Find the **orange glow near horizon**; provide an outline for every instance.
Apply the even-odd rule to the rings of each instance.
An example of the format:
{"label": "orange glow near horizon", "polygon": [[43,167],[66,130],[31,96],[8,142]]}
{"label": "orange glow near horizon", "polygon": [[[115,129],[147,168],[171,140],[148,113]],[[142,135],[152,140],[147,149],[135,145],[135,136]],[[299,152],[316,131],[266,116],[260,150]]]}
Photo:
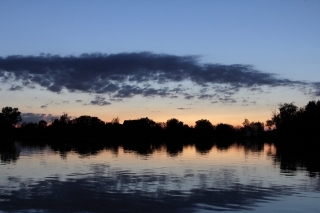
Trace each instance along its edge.
{"label": "orange glow near horizon", "polygon": [[[157,122],[165,122],[171,118],[175,118],[181,121],[189,126],[194,126],[196,121],[202,119],[207,119],[214,125],[221,123],[229,124],[235,126],[242,126],[242,122],[246,119],[250,121],[257,121],[264,122],[271,118],[271,113],[268,109],[264,110],[251,111],[243,111],[235,109],[227,111],[223,111],[223,107],[212,110],[205,109],[201,111],[174,110],[170,111],[169,110],[162,112],[156,112],[144,110],[132,110],[126,109],[120,110],[116,108],[104,108],[100,107],[92,108],[85,109],[81,108],[69,108],[67,107],[63,108],[58,107],[48,113],[58,117],[65,113],[74,118],[84,115],[92,116],[93,117],[97,117],[105,122],[111,122],[113,118],[119,117],[121,124],[125,120],[131,120],[143,118],[147,117]],[[24,109],[22,110],[18,109],[23,113],[28,112],[34,113],[38,113],[37,109],[33,110]],[[209,111],[215,111],[216,113],[212,113]]]}
{"label": "orange glow near horizon", "polygon": [[[45,91],[40,88],[36,92],[32,89],[25,89],[23,94],[17,93],[15,99],[11,98],[9,93],[3,93],[6,102],[5,106],[17,107],[21,113],[29,113],[50,115],[58,117],[65,113],[73,118],[85,115],[97,117],[105,122],[110,122],[114,118],[118,117],[121,124],[125,120],[131,120],[148,117],[156,122],[165,122],[171,118],[175,118],[190,126],[194,126],[196,121],[202,119],[208,119],[214,126],[220,123],[224,123],[236,126],[241,126],[244,120],[265,122],[272,117],[272,110],[278,109],[276,103],[285,102],[292,102],[292,100],[287,100],[291,91],[283,89],[282,94],[285,98],[269,93],[264,94],[264,98],[252,96],[252,99],[256,98],[261,100],[254,104],[244,106],[241,101],[234,103],[212,103],[212,100],[200,100],[195,98],[191,100],[187,100],[182,97],[173,99],[169,98],[155,97],[149,98],[141,96],[111,102],[109,105],[92,105],[91,102],[96,95],[80,93],[71,93],[65,90],[60,94]],[[308,102],[308,97],[302,96],[297,101],[302,104],[295,104],[299,107]]]}

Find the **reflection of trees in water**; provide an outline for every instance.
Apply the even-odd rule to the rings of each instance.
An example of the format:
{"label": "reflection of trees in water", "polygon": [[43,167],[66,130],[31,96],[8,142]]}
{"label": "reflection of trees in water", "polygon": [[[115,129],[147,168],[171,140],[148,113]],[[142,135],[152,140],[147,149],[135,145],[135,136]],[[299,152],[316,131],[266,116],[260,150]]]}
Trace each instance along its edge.
{"label": "reflection of trees in water", "polygon": [[276,145],[276,152],[274,156],[274,161],[280,165],[280,168],[283,172],[293,174],[298,170],[307,170],[310,176],[320,176],[320,163],[319,165],[320,159],[320,148],[317,146],[304,146],[300,143],[296,145],[294,142],[290,143],[285,143]]}
{"label": "reflection of trees in water", "polygon": [[[172,141],[151,143],[140,141],[139,142],[127,141],[120,143],[110,143],[106,145],[99,142],[83,143],[87,145],[80,143],[71,143],[72,145],[72,150],[82,156],[96,155],[103,149],[109,150],[116,155],[117,155],[120,146],[124,151],[134,153],[138,155],[145,156],[151,155],[155,152],[165,149],[169,156],[175,157],[182,153],[184,148],[189,145],[195,146],[196,152],[203,155],[207,154],[215,147],[220,150],[226,150],[226,151],[235,145],[239,148],[243,149],[245,154],[255,153],[258,154],[263,152],[265,143],[247,140],[242,142],[227,141],[219,140],[214,142],[202,141],[200,140],[195,143],[176,141]],[[282,145],[288,143],[281,143],[272,146],[274,150],[266,150],[267,154],[268,155],[273,157],[275,162],[279,164],[282,171],[293,172],[297,170],[306,170],[310,172],[310,177],[320,173],[320,166],[318,162],[320,162],[319,148],[315,147],[304,147],[300,145]],[[64,144],[59,147],[52,146],[53,149],[61,153],[66,155],[71,149],[66,149],[66,145]],[[271,147],[269,142],[267,146]]]}
{"label": "reflection of trees in water", "polygon": [[218,140],[215,144],[215,147],[216,145],[217,149],[222,150],[227,150],[236,142],[232,141],[227,140],[227,141],[222,140]]}
{"label": "reflection of trees in water", "polygon": [[56,141],[52,143],[49,143],[51,147],[54,151],[59,152],[60,156],[65,159],[66,157],[67,159],[67,154],[72,151],[78,154],[83,157],[87,156],[96,155],[100,153],[104,148],[105,150],[105,144],[100,141],[96,140],[84,139],[81,140],[80,139],[76,140],[64,140]]}
{"label": "reflection of trees in water", "polygon": [[213,148],[214,144],[213,142],[202,142],[200,139],[198,142],[194,144],[197,154],[198,153],[202,155],[208,154],[211,150]]}
{"label": "reflection of trees in water", "polygon": [[8,141],[0,143],[0,155],[1,163],[10,163],[15,162],[18,160],[20,153],[20,148],[18,143],[12,142],[6,142]]}
{"label": "reflection of trees in water", "polygon": [[183,152],[183,144],[181,143],[170,143],[166,144],[166,151],[169,156],[174,157],[179,155],[179,154]]}
{"label": "reflection of trees in water", "polygon": [[264,151],[264,143],[259,142],[255,141],[256,142],[248,140],[247,140],[243,143],[246,144],[242,147],[244,147],[245,154],[254,153],[260,153]]}
{"label": "reflection of trees in water", "polygon": [[[47,140],[38,142],[34,140],[28,141],[24,141],[21,145],[29,145],[34,147],[38,143],[37,147],[44,148],[48,144],[54,151],[59,153],[62,158],[66,159],[69,153],[73,152],[78,154],[82,157],[97,155],[104,150],[108,150],[116,156],[118,155],[120,146],[125,152],[135,153],[134,154],[142,156],[150,156],[156,152],[163,151],[167,152],[168,156],[175,157],[182,153],[185,147],[190,145],[195,147],[197,153],[204,155],[208,154],[215,147],[219,150],[227,150],[235,146],[244,151],[244,154],[248,154],[253,153],[258,154],[263,152],[265,143],[257,141],[251,141],[247,140],[242,142],[226,141],[221,140],[215,141],[211,141],[199,140],[193,143],[176,140],[161,142],[131,141],[118,141],[114,142],[110,141],[106,142],[97,140],[81,139],[83,140],[63,140],[51,142]],[[316,146],[301,146],[302,142],[296,143],[292,141],[277,143],[272,146],[272,150],[266,150],[266,154],[274,159],[274,162],[280,165],[281,171],[293,174],[298,170],[307,170],[310,176],[320,175],[320,154],[319,156],[320,149]],[[0,152],[1,162],[8,163],[18,161],[20,152],[19,143],[9,142],[3,143],[0,146]]]}
{"label": "reflection of trees in water", "polygon": [[163,149],[163,145],[159,143],[146,143],[139,141],[135,143],[123,143],[122,146],[123,150],[126,152],[134,153],[138,155],[146,156],[151,155],[156,151],[159,151]]}

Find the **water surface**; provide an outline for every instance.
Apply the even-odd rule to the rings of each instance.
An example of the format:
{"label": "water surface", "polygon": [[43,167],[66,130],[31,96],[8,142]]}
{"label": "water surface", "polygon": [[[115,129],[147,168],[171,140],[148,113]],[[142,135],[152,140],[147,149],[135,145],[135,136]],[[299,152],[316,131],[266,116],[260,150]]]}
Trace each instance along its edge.
{"label": "water surface", "polygon": [[2,150],[1,154],[0,175],[0,212],[7,212],[176,212],[207,212],[228,211],[249,212],[255,211],[264,212],[320,212],[320,179],[318,175],[313,175],[304,166],[298,166],[292,169],[288,169],[277,154],[276,146],[270,144],[247,144],[243,145],[235,144],[225,148],[214,146],[208,149],[202,150],[194,146],[185,146],[174,151],[162,146],[148,148],[152,152],[145,152],[124,147],[106,148],[84,152],[72,147],[57,150],[47,146],[42,147],[26,146],[17,143],[9,150]]}

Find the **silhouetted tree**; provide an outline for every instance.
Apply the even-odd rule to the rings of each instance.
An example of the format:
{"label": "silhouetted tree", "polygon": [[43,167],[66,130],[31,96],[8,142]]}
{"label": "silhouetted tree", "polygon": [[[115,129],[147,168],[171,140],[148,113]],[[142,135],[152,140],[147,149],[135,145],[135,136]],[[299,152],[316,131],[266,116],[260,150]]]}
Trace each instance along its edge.
{"label": "silhouetted tree", "polygon": [[34,123],[30,122],[29,123],[23,122],[21,125],[20,131],[21,129],[21,135],[22,137],[26,137],[39,136],[39,132],[37,131],[38,125],[38,123]]}
{"label": "silhouetted tree", "polygon": [[44,120],[40,120],[38,123],[38,128],[43,128],[47,127],[47,122]]}
{"label": "silhouetted tree", "polygon": [[264,131],[264,124],[262,121],[262,123],[258,121],[259,122],[252,122],[250,123],[248,119],[245,119],[244,123],[243,121],[243,127],[248,131],[260,132]]}
{"label": "silhouetted tree", "polygon": [[211,131],[215,128],[214,127],[209,120],[203,119],[199,120],[195,122],[196,123],[195,128],[196,130],[205,131]]}
{"label": "silhouetted tree", "polygon": [[195,122],[196,123],[195,128],[194,128],[197,135],[197,136],[202,138],[203,139],[208,139],[212,137],[214,132],[214,127],[209,120],[203,119],[202,119]]}
{"label": "silhouetted tree", "polygon": [[233,126],[232,125],[220,123],[220,124],[217,125],[215,129],[216,136],[221,140],[222,139],[227,140],[234,139],[236,131],[235,130]]}
{"label": "silhouetted tree", "polygon": [[249,128],[250,126],[250,121],[247,119],[245,119],[243,123],[242,123],[244,127],[245,128]]}
{"label": "silhouetted tree", "polygon": [[15,126],[18,122],[22,121],[20,114],[21,114],[18,110],[18,108],[7,107],[3,107],[1,112],[0,115],[0,137],[5,137],[3,138],[9,137],[13,137],[17,135],[16,133],[17,133]]}
{"label": "silhouetted tree", "polygon": [[288,104],[287,103],[279,105],[279,113],[275,116],[273,118],[274,122],[275,120],[275,125],[279,134],[286,137],[292,137],[292,138],[296,137],[305,131],[303,130],[305,126],[303,123],[308,122],[309,119],[305,119],[305,112],[304,108],[300,108],[300,109],[292,103]]}
{"label": "silhouetted tree", "polygon": [[[100,118],[88,116],[86,115],[82,115],[84,116],[81,116],[72,120],[72,123],[77,125],[90,126],[97,125],[101,124],[99,125],[104,125],[104,122],[99,119]],[[62,119],[65,120],[65,119],[66,118]]]}
{"label": "silhouetted tree", "polygon": [[287,103],[283,104],[280,104],[279,107],[279,113],[273,115],[272,120],[274,123],[277,129],[286,128],[290,127],[295,118],[297,113],[298,107],[296,106],[292,103],[289,104]]}
{"label": "silhouetted tree", "polygon": [[131,139],[140,139],[140,141],[143,139],[153,138],[155,137],[157,132],[156,131],[160,129],[154,121],[146,117],[147,118],[142,118],[134,120],[125,120],[123,123],[123,131],[127,137],[131,137]]}
{"label": "silhouetted tree", "polygon": [[120,119],[117,117],[115,118],[113,118],[111,122],[111,124],[115,125],[113,124],[119,124],[120,123]]}
{"label": "silhouetted tree", "polygon": [[175,118],[172,118],[166,121],[166,129],[165,127],[166,132],[169,137],[168,139],[173,140],[180,139],[186,135],[183,135],[184,126],[183,122],[182,122]]}
{"label": "silhouetted tree", "polygon": [[70,120],[69,116],[67,115],[69,114],[64,114],[60,116],[59,121],[60,123],[67,124]]}
{"label": "silhouetted tree", "polygon": [[21,116],[21,112],[18,111],[18,108],[7,107],[3,107],[5,108],[2,108],[2,112],[0,114],[0,121],[2,124],[6,124],[13,125],[13,126],[22,121]]}
{"label": "silhouetted tree", "polygon": [[52,123],[53,126],[62,126],[68,124],[70,122],[70,118],[69,118],[68,114],[64,114],[60,116],[59,119],[54,119],[54,121]]}
{"label": "silhouetted tree", "polygon": [[245,119],[243,123],[243,126],[242,131],[246,137],[256,137],[260,135],[261,135],[264,130],[264,123],[259,122],[251,122],[247,119]]}
{"label": "silhouetted tree", "polygon": [[272,120],[268,120],[266,121],[266,125],[270,131],[271,130],[273,129],[275,125],[273,121]]}
{"label": "silhouetted tree", "polygon": [[175,118],[172,118],[166,121],[166,130],[173,131],[181,131],[183,128],[183,124],[184,126],[183,122],[182,122]]}
{"label": "silhouetted tree", "polygon": [[320,116],[320,101],[310,101],[305,107],[299,108],[292,103],[288,104],[287,103],[279,105],[279,112],[273,112],[273,115],[271,119],[267,121],[267,125],[270,128],[275,125],[277,135],[280,137],[284,137],[294,139],[311,138],[320,137],[320,122],[319,124]]}

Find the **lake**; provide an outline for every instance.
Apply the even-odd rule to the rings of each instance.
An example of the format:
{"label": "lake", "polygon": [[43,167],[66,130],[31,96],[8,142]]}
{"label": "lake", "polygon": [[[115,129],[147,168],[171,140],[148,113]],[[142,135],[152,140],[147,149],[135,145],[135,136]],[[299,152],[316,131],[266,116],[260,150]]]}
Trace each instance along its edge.
{"label": "lake", "polygon": [[143,148],[132,148],[124,146],[113,146],[94,148],[79,148],[66,144],[57,148],[49,145],[33,146],[17,143],[1,148],[0,181],[0,212],[187,212],[202,213],[223,211],[228,212],[320,212],[320,179],[319,172],[302,159],[290,159],[285,155],[279,155],[279,151],[275,145],[266,143],[256,143],[248,142],[241,144],[230,144],[226,146],[213,145],[205,148],[192,145],[169,147],[159,145],[155,146],[151,144]]}

